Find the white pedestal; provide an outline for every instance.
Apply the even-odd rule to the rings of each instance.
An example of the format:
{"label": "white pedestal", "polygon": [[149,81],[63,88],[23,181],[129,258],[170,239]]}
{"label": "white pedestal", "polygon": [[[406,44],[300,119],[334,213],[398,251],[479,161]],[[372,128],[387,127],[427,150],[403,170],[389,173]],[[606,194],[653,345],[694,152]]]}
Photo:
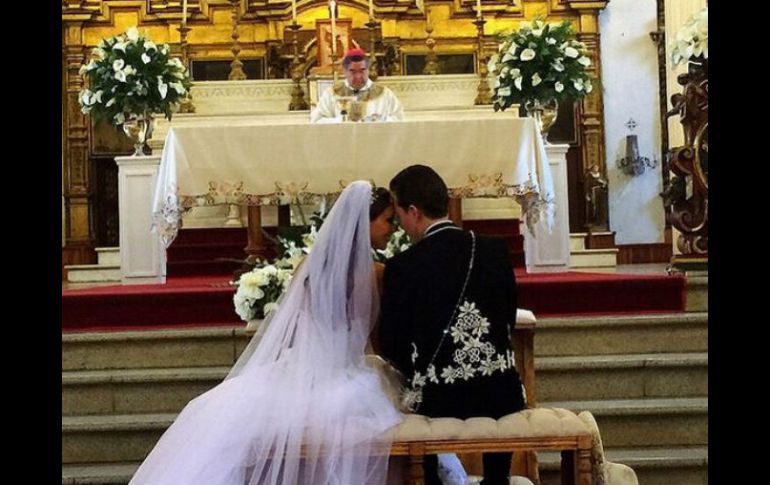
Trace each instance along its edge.
{"label": "white pedestal", "polygon": [[118,179],[119,199],[121,280],[123,284],[142,284],[165,283],[166,271],[165,250],[157,233],[151,230],[152,218],[152,203],[160,162],[160,156],[144,156],[115,157],[119,168]]}
{"label": "white pedestal", "polygon": [[525,238],[525,256],[527,272],[531,273],[544,272],[565,272],[569,270],[570,264],[568,193],[566,155],[569,146],[565,144],[545,145],[553,181],[555,200],[554,228],[549,232],[545,220],[541,220],[535,227],[534,237],[526,228],[524,232]]}

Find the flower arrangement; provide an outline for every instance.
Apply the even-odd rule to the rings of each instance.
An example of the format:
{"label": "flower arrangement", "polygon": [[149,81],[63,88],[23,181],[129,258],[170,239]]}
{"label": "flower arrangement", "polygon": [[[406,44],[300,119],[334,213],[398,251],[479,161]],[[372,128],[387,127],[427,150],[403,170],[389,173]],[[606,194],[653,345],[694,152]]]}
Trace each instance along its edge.
{"label": "flower arrangement", "polygon": [[488,64],[489,72],[495,75],[493,99],[495,111],[504,110],[514,104],[529,102],[545,103],[551,100],[581,99],[593,90],[592,81],[586,70],[592,64],[586,53],[586,45],[576,40],[571,24],[567,21],[556,24],[546,23],[538,18],[531,23],[526,21],[522,22],[517,30],[507,35],[500,36],[499,52],[492,56]]}
{"label": "flower arrangement", "polygon": [[81,90],[79,97],[82,113],[90,113],[115,125],[120,125],[133,116],[147,117],[156,113],[163,113],[168,120],[188,94],[191,84],[188,72],[178,58],[171,57],[169,45],[165,44],[156,45],[146,34],[141,34],[134,26],[122,34],[101,41],[92,51],[92,56],[89,62],[81,67],[80,72],[88,80],[88,87]]}
{"label": "flower arrangement", "polygon": [[[294,272],[305,257],[311,252],[316,236],[328,213],[324,203],[319,210],[313,213],[309,230],[298,238],[279,237],[278,242],[281,248],[281,257],[271,263],[266,261],[259,261],[252,270],[242,274],[236,284],[238,288],[234,296],[235,309],[240,318],[247,322],[257,319],[263,319],[271,311],[277,308],[276,302],[288,287]],[[374,260],[382,262],[409,248],[411,244],[409,237],[402,228],[398,228],[392,235],[385,250],[372,250]]]}
{"label": "flower arrangement", "polygon": [[373,249],[374,259],[379,262],[383,262],[408,249],[411,245],[411,241],[404,229],[397,225],[397,229],[391,236],[385,249],[383,250],[377,249]]}
{"label": "flower arrangement", "polygon": [[689,62],[692,58],[699,58],[708,59],[708,6],[697,13],[691,16],[683,26],[677,33],[672,43],[673,47],[671,53],[673,65]]}

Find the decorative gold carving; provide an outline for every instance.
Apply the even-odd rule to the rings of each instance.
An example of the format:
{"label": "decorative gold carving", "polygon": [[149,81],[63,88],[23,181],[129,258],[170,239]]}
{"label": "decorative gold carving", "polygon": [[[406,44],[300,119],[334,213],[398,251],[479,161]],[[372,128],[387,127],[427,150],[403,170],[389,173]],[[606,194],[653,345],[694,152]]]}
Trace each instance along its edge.
{"label": "decorative gold carving", "polygon": [[[602,89],[595,89],[582,100],[581,113],[582,168],[581,173],[586,174],[596,174],[597,170],[600,178],[607,181],[607,170],[604,149],[604,126]],[[588,192],[592,189],[586,177],[583,184],[585,200],[592,200],[592,213],[586,213],[586,219],[583,224],[590,231],[598,231],[609,230],[608,194],[606,190],[596,194]],[[600,43],[597,33],[582,33],[577,36],[578,40],[586,44],[586,49],[591,59],[591,65],[588,69],[589,74],[598,79],[601,77]],[[581,8],[586,8],[587,3],[583,3]],[[574,0],[568,0],[573,7]],[[598,201],[597,196],[603,198]],[[599,14],[595,9],[594,14]]]}
{"label": "decorative gold carving", "polygon": [[88,2],[78,2],[70,1],[62,4],[64,24],[64,34],[65,46],[63,52],[65,83],[65,128],[66,138],[65,142],[64,177],[65,220],[67,229],[65,245],[80,244],[90,245],[92,236],[90,216],[92,200],[88,197],[91,190],[88,166],[89,160],[89,133],[88,120],[81,111],[78,100],[79,92],[84,86],[84,81],[78,70],[85,60],[85,50],[82,44],[82,30],[83,20],[91,19],[92,13],[87,12]]}

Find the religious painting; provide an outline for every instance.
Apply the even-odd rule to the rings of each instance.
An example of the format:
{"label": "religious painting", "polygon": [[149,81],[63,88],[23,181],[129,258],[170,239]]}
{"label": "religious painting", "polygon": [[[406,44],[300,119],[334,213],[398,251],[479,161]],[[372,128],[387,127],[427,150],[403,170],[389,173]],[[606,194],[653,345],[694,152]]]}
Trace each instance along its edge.
{"label": "religious painting", "polygon": [[[332,28],[330,19],[318,19],[316,23],[317,43],[318,47],[317,52],[317,66],[322,67],[331,65],[332,41]],[[336,58],[339,60],[348,49],[352,47],[352,19],[337,19],[335,23],[336,49]]]}

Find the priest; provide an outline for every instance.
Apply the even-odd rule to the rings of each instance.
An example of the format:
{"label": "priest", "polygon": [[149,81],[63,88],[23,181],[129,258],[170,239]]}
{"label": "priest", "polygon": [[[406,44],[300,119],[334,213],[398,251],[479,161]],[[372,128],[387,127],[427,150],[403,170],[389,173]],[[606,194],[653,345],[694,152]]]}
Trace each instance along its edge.
{"label": "priest", "polygon": [[360,47],[347,50],[342,62],[345,75],[345,79],[343,83],[338,84],[327,90],[322,94],[317,105],[311,112],[311,123],[332,123],[346,121],[399,121],[404,119],[403,107],[398,99],[390,89],[374,82],[369,79],[369,66],[366,54]]}

